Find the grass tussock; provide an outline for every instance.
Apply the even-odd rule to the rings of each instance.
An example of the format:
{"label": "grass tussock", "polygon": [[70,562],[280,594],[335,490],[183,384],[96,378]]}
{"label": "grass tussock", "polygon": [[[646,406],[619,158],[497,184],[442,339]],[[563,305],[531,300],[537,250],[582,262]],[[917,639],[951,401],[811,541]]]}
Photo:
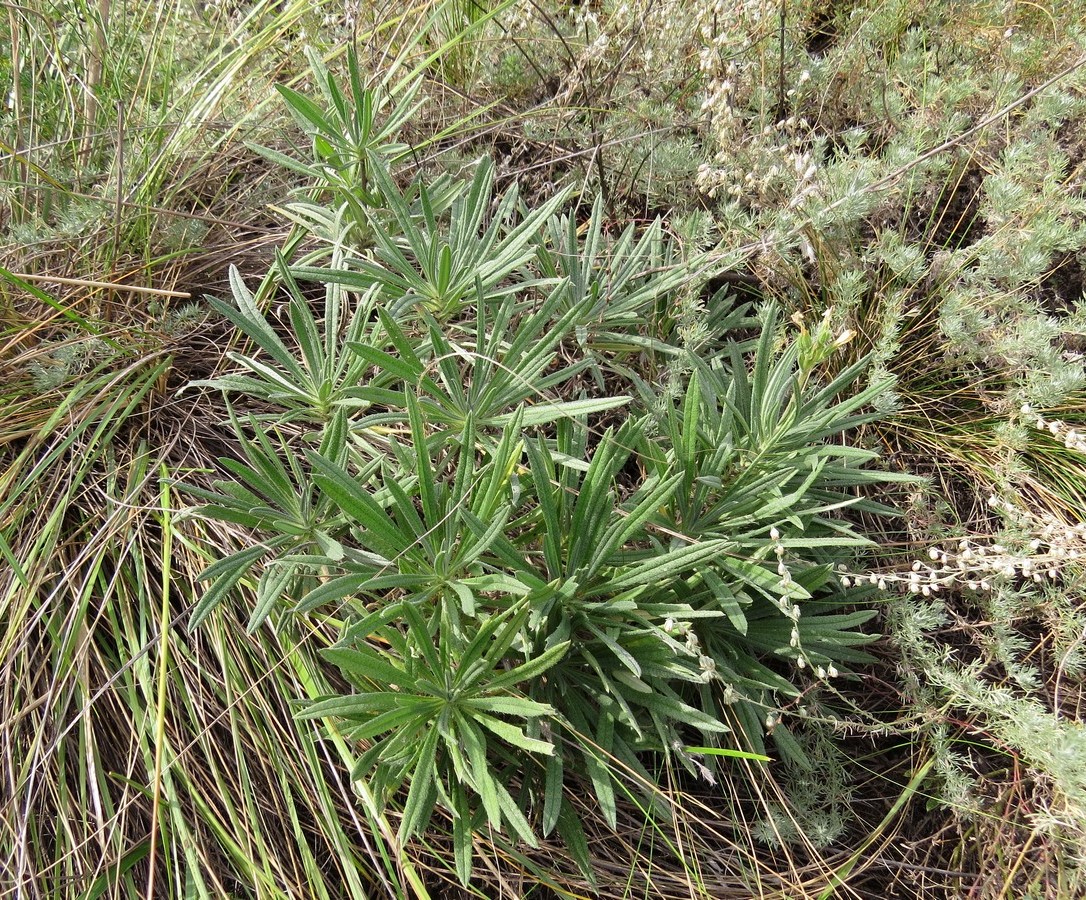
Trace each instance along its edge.
{"label": "grass tussock", "polygon": [[1086,264],[1086,8],[1080,3],[821,2],[426,2],[418,4],[37,0],[0,12],[0,606],[0,892],[25,897],[933,897],[1070,897],[1081,893],[1086,815],[1082,559],[1086,558],[1083,271]]}

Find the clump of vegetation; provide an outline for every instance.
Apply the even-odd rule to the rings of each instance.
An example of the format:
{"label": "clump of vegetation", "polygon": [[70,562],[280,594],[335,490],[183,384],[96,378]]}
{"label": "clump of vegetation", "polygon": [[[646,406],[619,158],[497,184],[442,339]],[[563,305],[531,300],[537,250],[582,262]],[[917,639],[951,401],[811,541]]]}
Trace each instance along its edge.
{"label": "clump of vegetation", "polygon": [[[494,206],[492,166],[482,161],[471,180],[445,185],[435,209],[435,190],[418,181],[401,192],[372,148],[362,147],[360,177],[377,191],[363,210],[374,247],[368,258],[336,255],[328,268],[279,266],[297,355],[288,349],[235,275],[233,307],[212,301],[267,357],[234,356],[250,373],[213,379],[210,385],[267,401],[281,409],[277,424],[308,425],[277,437],[275,416],[233,422],[246,463],[222,462],[239,480],[190,490],[207,501],[200,513],[252,529],[261,542],[215,563],[205,576],[214,582],[192,619],[197,625],[258,559],[262,569],[249,630],[259,628],[280,605],[344,621],[340,640],[323,655],[342,669],[356,690],[323,698],[302,715],[345,719],[345,738],[370,741],[352,774],[370,783],[379,805],[409,786],[398,836],[402,841],[425,829],[438,804],[452,813],[458,876],[470,881],[473,834],[484,826],[535,843],[532,819],[545,836],[557,827],[590,876],[584,832],[564,789],[567,769],[589,779],[606,822],[617,827],[616,784],[632,776],[638,794],[654,783],[642,754],[652,750],[713,781],[714,755],[764,755],[763,720],[773,722],[776,747],[798,753],[778,707],[800,694],[804,668],[829,679],[868,659],[854,648],[870,639],[856,630],[872,613],[843,614],[833,563],[866,542],[832,511],[890,512],[851,491],[889,476],[861,468],[875,454],[828,440],[870,419],[870,403],[887,385],[877,383],[841,399],[866,370],[862,360],[829,380],[820,373],[848,336],[833,337],[825,321],[780,347],[776,311],[763,309],[750,372],[739,344],[723,333],[693,356],[676,343],[672,316],[675,269],[627,285],[618,277],[629,265],[652,273],[648,242],[619,242],[604,268],[596,266],[599,221],[587,222],[591,245],[566,240],[556,213],[565,193],[519,217],[515,191]],[[679,404],[643,378],[645,356],[684,358],[689,374]],[[315,318],[298,277],[325,284],[323,317]],[[310,122],[317,118],[302,96],[286,96]],[[767,665],[774,656],[800,673],[791,677]],[[370,103],[356,78],[355,106]]]}
{"label": "clump of vegetation", "polygon": [[1082,2],[1026,4],[808,0],[424,3],[407,11],[355,3],[34,2],[5,13],[0,148],[8,239],[1,246],[0,617],[5,799],[0,847],[18,890],[76,896],[488,894],[493,885],[626,897],[631,877],[659,896],[1075,895],[1082,890],[1082,620],[1084,172],[1081,132],[1086,88]]}

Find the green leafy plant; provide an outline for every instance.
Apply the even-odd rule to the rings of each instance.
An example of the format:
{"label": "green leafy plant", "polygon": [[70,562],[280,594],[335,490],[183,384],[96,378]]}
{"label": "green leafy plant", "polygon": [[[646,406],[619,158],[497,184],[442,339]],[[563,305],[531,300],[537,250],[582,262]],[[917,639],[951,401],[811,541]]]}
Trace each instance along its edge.
{"label": "green leafy plant", "polygon": [[[751,375],[737,350],[728,359],[731,368],[696,367],[683,408],[661,429],[647,411],[660,406],[647,384],[618,429],[595,436],[584,413],[621,408],[637,398],[617,397],[535,404],[526,391],[472,395],[475,379],[515,373],[530,387],[577,314],[540,292],[538,278],[494,296],[479,293],[475,319],[443,327],[475,329],[480,348],[465,369],[442,367],[457,357],[437,320],[409,335],[384,311],[366,338],[398,347],[397,357],[355,340],[342,349],[371,366],[380,388],[360,387],[357,397],[371,404],[364,414],[346,404],[323,432],[322,447],[285,464],[273,461],[261,422],[249,422],[261,451],[228,467],[250,487],[221,486],[199,513],[249,524],[268,537],[206,573],[217,585],[197,613],[202,617],[244,571],[272,552],[253,623],[263,620],[284,594],[287,572],[304,573],[312,587],[297,596],[295,613],[347,616],[340,648],[327,655],[357,681],[360,693],[326,698],[304,715],[344,717],[348,736],[374,742],[360,756],[357,773],[370,773],[380,798],[410,780],[402,837],[423,828],[437,802],[453,813],[459,875],[470,873],[470,834],[482,821],[528,840],[536,816],[544,834],[558,827],[572,844],[580,827],[563,792],[569,773],[586,773],[606,818],[616,824],[616,787],[630,771],[643,786],[652,783],[639,755],[647,749],[690,762],[682,747],[732,741],[762,753],[762,718],[797,690],[792,679],[763,662],[772,656],[826,677],[865,657],[854,648],[868,638],[854,630],[871,614],[840,614],[831,561],[865,543],[832,512],[860,501],[847,490],[879,479],[860,467],[874,455],[825,441],[871,415],[863,411],[882,385],[836,400],[864,370],[860,363],[822,385],[814,373],[830,348],[802,339],[777,355],[775,313],[767,310]],[[514,317],[514,298],[538,304],[522,333],[502,339]],[[578,747],[577,761],[544,735],[565,729]],[[548,320],[558,336],[533,357],[528,351]],[[510,764],[517,749],[539,754],[535,769]],[[220,387],[246,390],[250,383],[225,380]],[[379,445],[368,436],[379,426],[387,433]],[[423,364],[419,347],[438,357]],[[797,537],[780,537],[777,523]],[[502,349],[508,365],[493,364]]]}
{"label": "green leafy plant", "polygon": [[[515,188],[503,195],[487,225],[486,220],[493,197],[493,164],[488,160],[480,161],[470,187],[461,186],[453,195],[449,222],[440,222],[432,198],[434,192],[423,184],[412,185],[418,195],[417,214],[376,156],[371,158],[372,170],[385,214],[376,222],[374,236],[377,260],[364,258],[348,259],[346,267],[329,268],[294,267],[295,277],[333,282],[357,289],[378,284],[394,318],[418,305],[441,320],[452,319],[470,303],[482,303],[509,291],[509,279],[534,256],[533,237],[566,199],[568,192],[561,192],[514,223],[519,199]],[[391,215],[391,221],[384,222],[384,215]]]}
{"label": "green leafy plant", "polygon": [[289,349],[257,306],[253,293],[247,288],[236,269],[231,268],[229,277],[234,299],[233,305],[210,297],[208,302],[266,355],[266,361],[253,354],[229,353],[229,358],[244,367],[250,374],[231,374],[192,383],[191,387],[210,387],[231,391],[241,391],[275,404],[288,413],[284,418],[327,424],[337,412],[365,405],[356,389],[366,369],[365,361],[346,351],[342,340],[357,341],[364,334],[373,305],[373,296],[352,308],[342,289],[333,284],[327,285],[320,327],[281,254],[274,274],[288,294],[286,309],[298,346],[297,354]]}
{"label": "green leafy plant", "polygon": [[662,300],[670,298],[689,281],[690,265],[697,264],[695,259],[686,260],[687,265],[680,265],[678,249],[664,237],[662,223],[657,219],[639,233],[635,225],[629,224],[615,240],[607,237],[605,207],[602,197],[597,197],[581,233],[576,216],[570,213],[552,217],[538,244],[538,261],[542,272],[551,278],[563,280],[564,303],[570,308],[581,307],[576,322],[576,337],[583,350],[590,347],[611,351],[626,350],[641,351],[647,345],[646,332],[668,334],[672,311],[663,307]]}
{"label": "green leafy plant", "polygon": [[[323,696],[299,715],[322,719],[358,749],[354,775],[369,787],[379,812],[406,788],[399,838],[424,832],[438,806],[451,813],[457,875],[471,878],[473,836],[482,826],[529,842],[556,830],[573,850],[587,842],[566,784],[587,777],[605,821],[617,828],[619,796],[638,796],[652,817],[668,806],[645,762],[654,757],[707,777],[728,754],[764,758],[766,721],[782,754],[803,757],[779,714],[807,677],[832,678],[865,659],[861,626],[872,613],[847,611],[834,564],[867,544],[840,513],[849,508],[871,515],[890,513],[858,492],[886,477],[865,467],[876,455],[839,441],[843,433],[870,420],[886,382],[861,385],[867,359],[833,373],[828,363],[848,340],[822,324],[789,337],[772,304],[761,310],[755,343],[718,335],[694,355],[677,321],[700,308],[688,300],[701,257],[685,260],[656,224],[609,238],[601,200],[581,228],[562,210],[568,191],[526,209],[514,187],[495,200],[493,163],[481,160],[470,181],[395,183],[390,167],[398,155],[340,120],[353,114],[346,95],[318,71],[332,118],[294,92],[284,96],[314,131],[314,166],[351,173],[331,194],[353,191],[373,241],[369,252],[332,251],[330,265],[278,261],[276,272],[288,295],[286,328],[273,326],[235,272],[233,304],[213,303],[263,353],[231,356],[248,374],[228,374],[200,383],[271,404],[282,412],[232,421],[246,458],[222,464],[237,479],[192,492],[205,502],[196,514],[250,527],[261,542],[213,564],[203,576],[213,584],[192,618],[196,626],[254,566],[262,566],[249,628],[297,614],[337,624],[340,640],[323,655],[341,669],[352,688]],[[324,286],[324,316],[316,319],[300,282]],[[656,357],[668,359],[670,382],[658,388],[647,377]],[[334,211],[332,246],[346,245],[353,226]],[[351,61],[352,103],[369,102]],[[718,310],[705,320],[739,323]]]}
{"label": "green leafy plant", "polygon": [[[286,85],[275,86],[295,121],[311,139],[312,159],[306,162],[265,146],[253,145],[253,149],[270,161],[310,180],[312,200],[295,201],[288,208],[296,220],[312,230],[336,218],[348,220],[354,230],[349,237],[364,247],[372,238],[370,210],[381,203],[374,165],[396,161],[408,151],[407,145],[397,140],[401,130],[418,110],[422,101],[416,101],[420,82],[365,84],[354,47],[347,51],[348,84],[345,91],[313,47],[305,48],[321,103]],[[317,201],[322,192],[330,195],[335,205],[332,210]],[[339,233],[340,241],[348,235]]]}
{"label": "green leafy plant", "polygon": [[561,643],[540,657],[509,668],[506,654],[521,632],[531,602],[527,598],[488,618],[469,642],[458,638],[450,627],[438,627],[436,635],[412,600],[391,604],[356,625],[351,631],[382,643],[383,651],[356,640],[350,646],[326,651],[324,655],[360,686],[358,693],[316,701],[301,714],[304,718],[334,717],[346,720],[348,739],[374,741],[357,762],[352,777],[370,778],[374,791],[384,802],[406,783],[410,785],[398,836],[403,840],[425,829],[438,801],[453,814],[456,871],[465,884],[471,877],[472,834],[485,822],[495,829],[506,825],[520,839],[536,844],[531,826],[507,786],[507,772],[524,763],[520,754],[554,755],[555,745],[528,735],[526,727],[557,712],[552,706],[508,693],[510,688],[539,676],[569,649]]}

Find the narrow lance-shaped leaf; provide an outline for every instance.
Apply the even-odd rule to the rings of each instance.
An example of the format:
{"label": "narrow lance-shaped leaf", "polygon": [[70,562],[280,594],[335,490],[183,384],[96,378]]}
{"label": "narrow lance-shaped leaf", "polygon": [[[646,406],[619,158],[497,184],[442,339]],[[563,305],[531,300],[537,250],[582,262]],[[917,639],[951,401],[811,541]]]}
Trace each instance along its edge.
{"label": "narrow lance-shaped leaf", "polygon": [[255,562],[268,552],[268,546],[258,546],[237,552],[215,562],[201,573],[198,580],[212,580],[212,585],[198,602],[193,612],[188,625],[190,631],[195,630],[211,612],[218,605],[224,600],[226,595],[251,568]]}
{"label": "narrow lance-shaped leaf", "polygon": [[321,655],[345,672],[372,681],[383,689],[393,685],[407,689],[414,689],[415,681],[409,674],[387,662],[375,651],[368,648],[358,649],[331,648],[321,651]]}
{"label": "narrow lance-shaped leaf", "polygon": [[[718,557],[732,546],[730,541],[721,539],[707,541],[673,550],[662,556],[640,562],[619,571],[614,578],[607,583],[607,592],[622,591],[633,587],[658,583],[664,583],[689,571],[699,564]],[[597,589],[594,594],[601,593]]]}
{"label": "narrow lance-shaped leaf", "polygon": [[413,536],[402,533],[368,492],[344,470],[315,453],[307,452],[307,456],[314,470],[313,477],[319,488],[333,500],[346,515],[368,530],[378,552],[390,558],[394,558],[414,543]]}
{"label": "narrow lance-shaped leaf", "polygon": [[292,374],[299,384],[305,383],[306,376],[304,371],[270,326],[255,304],[253,295],[248,289],[235,266],[230,266],[229,279],[235,301],[236,307],[209,297],[209,303],[219,312],[229,319],[245,334],[253,340],[277,362]]}
{"label": "narrow lance-shaped leaf", "polygon": [[534,753],[541,753],[547,755],[554,753],[554,745],[548,742],[528,737],[521,729],[517,727],[479,711],[475,711],[472,718],[484,727],[488,729],[508,743],[523,750]]}
{"label": "narrow lance-shaped leaf", "polygon": [[431,729],[427,734],[420,749],[417,763],[411,776],[409,790],[400,827],[397,835],[400,842],[406,840],[424,828],[431,816],[437,797],[435,785],[436,777],[436,753],[440,735],[437,729]]}

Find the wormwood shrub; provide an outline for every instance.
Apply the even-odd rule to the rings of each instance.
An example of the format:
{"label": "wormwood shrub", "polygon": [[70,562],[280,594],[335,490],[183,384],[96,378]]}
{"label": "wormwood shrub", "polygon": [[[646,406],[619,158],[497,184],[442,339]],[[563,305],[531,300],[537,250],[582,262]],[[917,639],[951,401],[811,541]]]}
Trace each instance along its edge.
{"label": "wormwood shrub", "polygon": [[[351,689],[303,707],[298,716],[324,720],[358,747],[353,778],[366,780],[380,806],[402,797],[401,840],[423,831],[439,805],[451,813],[458,876],[470,880],[473,832],[486,827],[527,841],[557,831],[587,871],[587,841],[565,785],[573,775],[588,778],[604,817],[615,828],[621,794],[639,794],[652,810],[664,807],[649,760],[661,757],[711,780],[717,756],[765,753],[767,725],[781,755],[801,755],[779,712],[809,678],[835,678],[865,659],[861,626],[873,613],[846,611],[836,567],[866,543],[839,511],[890,512],[854,491],[888,477],[865,467],[876,454],[841,441],[842,434],[868,420],[885,383],[864,384],[865,359],[828,376],[826,363],[848,338],[832,334],[827,321],[789,333],[771,304],[760,311],[753,343],[713,334],[692,354],[674,310],[691,271],[657,265],[676,256],[656,229],[607,240],[598,203],[582,230],[559,214],[565,195],[528,210],[511,194],[494,199],[491,164],[480,162],[471,180],[441,183],[445,200],[435,208],[431,186],[419,180],[401,191],[380,153],[369,152],[365,166],[372,193],[351,210],[366,217],[373,248],[354,256],[338,246],[325,266],[277,264],[289,330],[276,329],[235,271],[232,303],[212,302],[253,344],[231,359],[246,371],[203,382],[234,396],[231,420],[242,458],[221,461],[232,477],[190,492],[203,501],[196,514],[251,528],[254,544],[208,567],[209,588],[191,618],[197,627],[243,577],[259,578],[249,629],[272,627],[284,615],[309,616],[338,629],[339,639],[323,656],[341,669]],[[307,284],[321,285],[324,309],[316,316]],[[236,411],[246,397],[260,401],[261,416]],[[730,325],[751,322],[737,309]]]}

